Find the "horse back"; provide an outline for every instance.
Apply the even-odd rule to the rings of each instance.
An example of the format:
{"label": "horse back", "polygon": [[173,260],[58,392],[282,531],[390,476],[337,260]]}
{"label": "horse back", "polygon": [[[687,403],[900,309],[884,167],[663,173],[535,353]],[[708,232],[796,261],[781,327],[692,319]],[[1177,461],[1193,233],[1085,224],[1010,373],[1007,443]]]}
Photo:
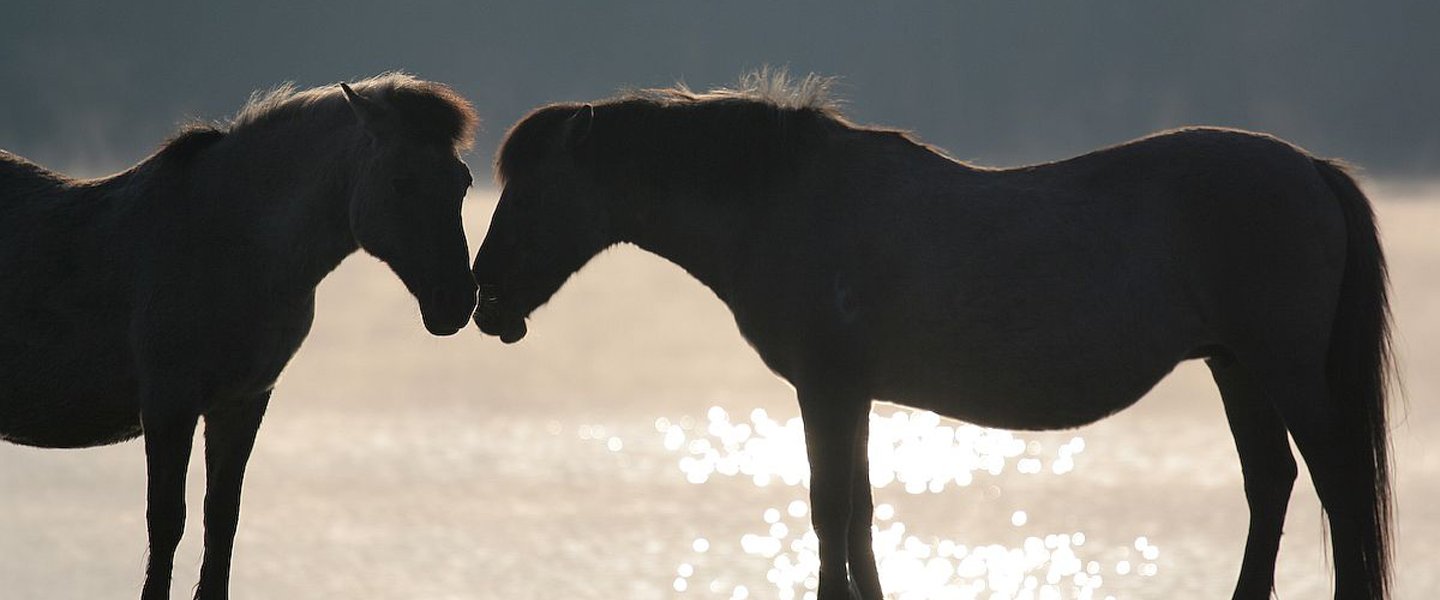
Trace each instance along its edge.
{"label": "horse back", "polygon": [[[1308,155],[1274,138],[1226,130],[1198,129],[1164,134],[1057,163],[1007,170],[983,170],[942,163],[929,153],[908,164],[903,152],[892,152],[847,166],[816,172],[814,195],[788,218],[805,223],[802,227],[776,227],[770,262],[778,277],[755,277],[753,298],[770,309],[740,307],[736,318],[767,362],[798,375],[790,357],[818,355],[842,361],[879,397],[986,424],[1017,428],[1070,427],[1093,421],[1133,403],[1180,361],[1234,340],[1259,324],[1280,325],[1290,337],[1329,329],[1323,310],[1285,311],[1315,294],[1333,293],[1339,276],[1329,269],[1345,247],[1337,209],[1325,193]],[[781,307],[788,302],[810,310]]]}
{"label": "horse back", "polygon": [[127,231],[127,216],[146,189],[146,170],[132,170],[103,180],[79,181],[55,174],[11,154],[0,155],[0,271],[5,281],[0,290],[0,396],[0,438],[28,445],[63,447],[87,446],[123,440],[138,434],[137,384],[129,342],[136,232]]}
{"label": "horse back", "polygon": [[1267,135],[1227,129],[1195,128],[1160,134],[1115,148],[1113,158],[1102,155],[1080,164],[1080,185],[1110,185],[1139,201],[1158,205],[1153,226],[1180,297],[1176,298],[1219,345],[1270,354],[1293,353],[1296,347],[1325,348],[1344,267],[1347,241],[1344,216],[1339,201],[1318,170],[1316,158],[1292,144]]}
{"label": "horse back", "polygon": [[0,207],[14,198],[24,197],[62,187],[71,181],[69,178],[44,168],[18,155],[0,149]]}

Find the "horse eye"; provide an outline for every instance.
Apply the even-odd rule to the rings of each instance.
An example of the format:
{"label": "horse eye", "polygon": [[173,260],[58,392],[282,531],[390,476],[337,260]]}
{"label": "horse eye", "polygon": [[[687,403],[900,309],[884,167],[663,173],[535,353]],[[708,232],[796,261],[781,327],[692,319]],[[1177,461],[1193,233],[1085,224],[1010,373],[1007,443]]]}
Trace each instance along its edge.
{"label": "horse eye", "polygon": [[399,194],[410,194],[415,192],[418,187],[418,178],[412,177],[400,177],[392,180],[392,186],[395,192]]}

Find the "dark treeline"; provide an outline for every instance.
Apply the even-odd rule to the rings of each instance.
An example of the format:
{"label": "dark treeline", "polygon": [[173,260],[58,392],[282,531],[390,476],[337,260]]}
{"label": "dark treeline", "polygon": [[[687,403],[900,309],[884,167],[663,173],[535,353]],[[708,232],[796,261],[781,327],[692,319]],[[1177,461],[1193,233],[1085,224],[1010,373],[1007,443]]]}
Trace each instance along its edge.
{"label": "dark treeline", "polygon": [[309,86],[398,68],[451,83],[474,100],[487,122],[471,162],[488,162],[503,129],[536,104],[607,96],[622,87],[665,85],[681,79],[698,88],[727,83],[743,70],[769,64],[839,76],[854,119],[908,128],[962,158],[998,166],[1054,159],[1167,127],[1189,124],[1227,125],[1276,133],[1322,155],[1344,157],[1384,176],[1440,175],[1440,3],[1429,0],[1373,2],[1157,2],[1150,0],[879,2],[864,0],[817,2],[654,0],[605,2],[529,0],[518,2],[327,0],[312,2],[85,2],[13,0],[0,11],[0,146],[57,167],[99,171],[136,161],[185,116],[221,117],[235,111],[249,92],[289,80]]}

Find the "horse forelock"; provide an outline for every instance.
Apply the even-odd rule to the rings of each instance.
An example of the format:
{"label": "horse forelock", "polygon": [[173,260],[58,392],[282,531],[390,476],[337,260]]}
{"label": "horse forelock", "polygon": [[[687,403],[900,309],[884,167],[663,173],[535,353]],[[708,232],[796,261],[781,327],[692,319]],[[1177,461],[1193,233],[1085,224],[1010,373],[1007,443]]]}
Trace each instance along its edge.
{"label": "horse forelock", "polygon": [[[394,111],[414,133],[422,138],[447,143],[459,152],[472,147],[479,120],[474,107],[451,87],[441,83],[423,80],[401,72],[392,72],[351,83],[351,87],[366,98]],[[338,84],[299,90],[290,82],[268,90],[254,93],[246,104],[225,126],[226,130],[233,132],[308,115],[333,111],[351,111]]]}

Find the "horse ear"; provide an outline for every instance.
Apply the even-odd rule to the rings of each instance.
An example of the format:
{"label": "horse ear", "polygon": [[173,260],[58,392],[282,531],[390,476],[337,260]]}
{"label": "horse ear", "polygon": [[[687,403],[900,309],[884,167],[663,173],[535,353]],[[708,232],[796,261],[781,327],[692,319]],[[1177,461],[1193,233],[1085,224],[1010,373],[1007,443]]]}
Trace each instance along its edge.
{"label": "horse ear", "polygon": [[567,151],[575,151],[588,139],[594,119],[594,109],[592,105],[587,103],[577,110],[565,121],[564,130],[564,146]]}
{"label": "horse ear", "polygon": [[384,117],[384,110],[373,101],[357,93],[347,83],[341,83],[340,85],[348,104],[362,126],[372,133],[377,132]]}

